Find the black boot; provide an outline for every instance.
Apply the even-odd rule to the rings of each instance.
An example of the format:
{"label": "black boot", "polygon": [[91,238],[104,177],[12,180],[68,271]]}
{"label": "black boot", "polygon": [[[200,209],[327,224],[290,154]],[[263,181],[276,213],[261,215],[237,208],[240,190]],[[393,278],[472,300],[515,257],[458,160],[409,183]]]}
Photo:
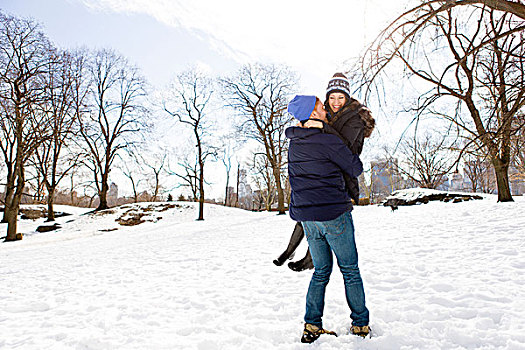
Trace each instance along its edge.
{"label": "black boot", "polygon": [[295,251],[299,245],[301,241],[304,236],[304,231],[301,223],[297,222],[295,226],[287,248],[277,259],[273,260],[273,263],[278,266],[283,265],[285,261],[294,257]]}
{"label": "black boot", "polygon": [[273,260],[273,262],[276,266],[280,266],[283,265],[286,260],[291,260],[295,256],[295,252],[288,257],[286,254],[283,253],[279,258]]}
{"label": "black boot", "polygon": [[298,272],[308,269],[312,269],[314,267],[311,255],[309,249],[308,250],[304,258],[298,261],[289,263],[288,266],[291,270]]}

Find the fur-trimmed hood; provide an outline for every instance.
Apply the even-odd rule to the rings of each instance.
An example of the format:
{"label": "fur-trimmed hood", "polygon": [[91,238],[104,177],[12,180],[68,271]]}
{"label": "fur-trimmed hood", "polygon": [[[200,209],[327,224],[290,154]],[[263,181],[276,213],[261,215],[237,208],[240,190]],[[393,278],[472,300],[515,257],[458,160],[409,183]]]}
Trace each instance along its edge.
{"label": "fur-trimmed hood", "polygon": [[375,127],[375,120],[372,115],[371,111],[364,105],[355,99],[351,97],[350,103],[344,109],[348,108],[353,111],[357,110],[357,112],[361,118],[364,124],[364,137],[366,138],[370,137]]}
{"label": "fur-trimmed hood", "polygon": [[372,115],[370,110],[365,106],[361,105],[360,109],[359,107],[358,113],[363,121],[365,126],[364,130],[364,134],[365,138],[366,138],[370,137],[375,127],[375,120]]}

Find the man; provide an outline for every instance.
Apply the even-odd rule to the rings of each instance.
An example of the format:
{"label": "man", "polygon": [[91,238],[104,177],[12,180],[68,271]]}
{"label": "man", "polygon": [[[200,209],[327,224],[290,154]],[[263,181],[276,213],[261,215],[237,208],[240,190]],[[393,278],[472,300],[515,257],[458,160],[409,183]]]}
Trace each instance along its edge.
{"label": "man", "polygon": [[[286,131],[286,135],[290,140],[288,160],[289,175],[292,192],[289,212],[293,220],[302,222],[315,269],[310,283],[306,299],[305,328],[300,342],[313,343],[322,333],[336,334],[323,329],[322,324],[325,292],[333,266],[333,250],[344,279],[347,302],[351,310],[352,325],[350,332],[364,337],[369,334],[369,312],[365,304],[365,295],[358,265],[358,257],[354,237],[354,228],[351,214],[352,206],[350,197],[346,189],[343,173],[356,178],[363,172],[362,164],[358,156],[351,153],[339,137],[331,134],[323,133],[321,129],[315,128],[289,127]],[[312,119],[326,121],[326,112],[322,103],[314,96],[297,95],[288,105],[288,112],[302,123]]]}

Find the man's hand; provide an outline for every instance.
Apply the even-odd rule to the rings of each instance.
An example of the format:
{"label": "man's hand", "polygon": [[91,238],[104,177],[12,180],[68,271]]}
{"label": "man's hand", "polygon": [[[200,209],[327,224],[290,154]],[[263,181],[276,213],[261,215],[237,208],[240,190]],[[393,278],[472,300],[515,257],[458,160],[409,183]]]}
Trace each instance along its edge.
{"label": "man's hand", "polygon": [[304,122],[304,127],[311,128],[318,128],[322,129],[323,127],[323,123],[321,121],[315,120],[308,120],[305,124]]}

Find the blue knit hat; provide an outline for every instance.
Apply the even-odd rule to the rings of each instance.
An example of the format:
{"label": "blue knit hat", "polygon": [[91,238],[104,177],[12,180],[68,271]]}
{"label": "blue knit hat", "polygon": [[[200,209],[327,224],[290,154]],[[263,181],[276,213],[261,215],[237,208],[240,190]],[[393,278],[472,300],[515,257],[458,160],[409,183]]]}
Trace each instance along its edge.
{"label": "blue knit hat", "polygon": [[296,95],[288,105],[288,112],[300,121],[308,120],[311,114],[315,107],[316,101],[316,96],[302,95]]}

